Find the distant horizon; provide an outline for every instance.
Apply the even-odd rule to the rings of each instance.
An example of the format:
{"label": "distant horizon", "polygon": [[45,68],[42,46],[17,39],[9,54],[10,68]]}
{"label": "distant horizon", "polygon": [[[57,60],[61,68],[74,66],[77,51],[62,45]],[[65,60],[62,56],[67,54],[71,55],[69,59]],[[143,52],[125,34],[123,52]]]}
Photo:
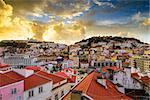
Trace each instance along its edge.
{"label": "distant horizon", "polygon": [[[139,39],[132,37],[128,37],[114,36],[93,36],[91,37],[82,39],[82,40],[77,41],[76,42],[72,44],[68,44],[62,43],[51,41],[43,41],[45,40],[41,41],[34,39],[30,38],[32,39],[24,39],[25,41],[28,40],[36,40],[38,42],[48,42],[61,44],[68,45],[66,46],[75,45],[77,43],[81,42],[83,40],[88,40],[89,39],[95,37],[114,37],[112,38],[116,37],[127,38],[132,38],[138,40],[143,43],[145,44],[149,44],[150,46],[150,43],[144,42]],[[3,41],[22,41],[23,39],[22,40],[20,39],[21,40],[17,39],[15,40],[0,40],[0,42]]]}

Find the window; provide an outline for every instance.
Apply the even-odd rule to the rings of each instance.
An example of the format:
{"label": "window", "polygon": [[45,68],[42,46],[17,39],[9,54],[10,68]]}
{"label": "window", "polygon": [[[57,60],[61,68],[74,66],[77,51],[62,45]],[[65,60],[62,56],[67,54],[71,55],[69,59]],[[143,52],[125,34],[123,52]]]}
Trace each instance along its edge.
{"label": "window", "polygon": [[22,97],[21,96],[17,96],[16,99],[17,100],[22,100]]}
{"label": "window", "polygon": [[29,92],[29,98],[33,96],[34,96],[34,91],[32,90],[30,91]]}
{"label": "window", "polygon": [[42,93],[43,91],[43,87],[41,87],[43,86],[39,87],[39,93]]}
{"label": "window", "polygon": [[62,97],[64,95],[64,91],[62,91],[61,94]]}
{"label": "window", "polygon": [[58,94],[55,95],[55,100],[58,100]]}
{"label": "window", "polygon": [[98,66],[100,66],[100,63],[98,63]]}
{"label": "window", "polygon": [[12,88],[14,89],[11,89],[11,94],[16,94],[17,93],[17,89],[16,88]]}

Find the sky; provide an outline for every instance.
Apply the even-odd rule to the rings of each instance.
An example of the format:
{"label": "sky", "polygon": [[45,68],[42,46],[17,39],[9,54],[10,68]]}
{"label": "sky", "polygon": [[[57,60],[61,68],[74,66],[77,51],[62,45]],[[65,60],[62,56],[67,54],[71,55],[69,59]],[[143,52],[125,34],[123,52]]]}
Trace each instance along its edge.
{"label": "sky", "polygon": [[129,37],[133,37],[139,39],[144,42],[150,43],[150,31],[149,26],[150,28],[149,4],[149,0],[0,0],[0,40],[17,40],[36,39],[42,41],[51,41],[68,44],[72,44],[83,39],[89,38],[93,36],[114,36]]}

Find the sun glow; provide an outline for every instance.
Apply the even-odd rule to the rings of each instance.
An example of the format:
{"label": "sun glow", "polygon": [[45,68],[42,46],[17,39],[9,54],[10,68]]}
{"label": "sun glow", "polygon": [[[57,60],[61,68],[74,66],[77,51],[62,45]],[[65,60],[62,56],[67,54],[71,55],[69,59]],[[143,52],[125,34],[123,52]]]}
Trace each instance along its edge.
{"label": "sun glow", "polygon": [[54,37],[54,36],[56,33],[56,31],[51,27],[45,32],[44,32],[43,36],[43,40],[46,41],[51,41]]}

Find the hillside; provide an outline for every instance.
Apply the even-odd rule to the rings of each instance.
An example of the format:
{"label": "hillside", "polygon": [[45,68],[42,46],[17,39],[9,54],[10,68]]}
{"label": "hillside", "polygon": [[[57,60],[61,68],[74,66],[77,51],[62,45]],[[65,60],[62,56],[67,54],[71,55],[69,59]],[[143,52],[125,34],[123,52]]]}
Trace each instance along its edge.
{"label": "hillside", "polygon": [[140,41],[140,40],[133,38],[121,37],[117,37],[108,36],[104,37],[92,37],[88,39],[84,39],[79,42],[74,43],[77,45],[77,44],[81,45],[81,48],[84,48],[91,47],[92,44],[96,44],[102,42],[106,42],[104,43],[109,44],[114,43],[112,44],[118,43],[122,44],[125,43],[130,42],[133,47],[137,47],[139,45],[143,45],[147,43],[145,43]]}

